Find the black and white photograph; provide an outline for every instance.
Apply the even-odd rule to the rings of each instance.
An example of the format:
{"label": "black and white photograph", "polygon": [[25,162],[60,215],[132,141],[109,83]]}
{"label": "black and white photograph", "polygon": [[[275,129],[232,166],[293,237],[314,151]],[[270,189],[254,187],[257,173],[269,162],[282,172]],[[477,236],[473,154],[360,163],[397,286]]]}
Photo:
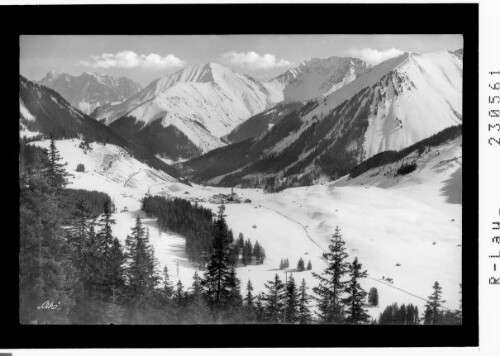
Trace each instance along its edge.
{"label": "black and white photograph", "polygon": [[20,190],[19,317],[22,324],[347,324],[394,325],[460,325],[462,321],[462,78],[464,51],[462,34],[392,35],[21,35],[19,84]]}
{"label": "black and white photograph", "polygon": [[495,350],[494,325],[500,280],[498,260],[500,205],[484,200],[498,196],[496,158],[500,140],[498,122],[499,69],[483,58],[496,41],[486,42],[478,3],[361,3],[184,3],[59,3],[54,0],[40,0],[39,4],[1,6],[3,33],[5,132],[3,152],[14,159],[4,164],[5,190],[2,241],[0,311],[0,351],[22,356],[31,354],[114,355],[197,352],[219,355],[281,352],[288,355],[345,351],[344,355],[399,353],[469,349]]}

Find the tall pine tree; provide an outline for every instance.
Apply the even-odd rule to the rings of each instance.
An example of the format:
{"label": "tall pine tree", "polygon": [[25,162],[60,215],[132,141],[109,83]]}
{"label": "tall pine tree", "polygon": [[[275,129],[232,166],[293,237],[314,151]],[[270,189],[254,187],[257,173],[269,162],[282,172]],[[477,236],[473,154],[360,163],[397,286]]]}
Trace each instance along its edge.
{"label": "tall pine tree", "polygon": [[264,313],[264,317],[267,322],[274,323],[279,323],[283,322],[285,303],[285,286],[276,273],[274,280],[266,282],[265,286],[268,291],[263,294],[262,298]]}
{"label": "tall pine tree", "polygon": [[433,293],[429,296],[427,301],[425,315],[424,319],[424,323],[434,325],[440,324],[441,320],[441,305],[445,302],[442,298],[442,288],[438,282],[436,281],[433,286]]}
{"label": "tall pine tree", "polygon": [[99,230],[97,234],[99,247],[102,253],[102,257],[103,271],[101,291],[103,299],[110,301],[113,297],[116,299],[117,290],[123,288],[123,271],[124,257],[121,244],[113,235],[112,227],[116,222],[112,217],[112,206],[110,201],[106,201],[104,204],[104,212],[98,222]]}
{"label": "tall pine tree", "polygon": [[264,250],[257,240],[253,248],[253,256],[255,259],[256,264],[262,264],[265,258],[265,254]]}
{"label": "tall pine tree", "polygon": [[171,282],[170,279],[167,266],[164,266],[163,273],[163,290],[165,298],[168,299],[168,300],[172,298],[173,294],[173,287]]}
{"label": "tall pine tree", "polygon": [[67,179],[69,175],[65,169],[65,165],[61,162],[62,158],[56,146],[55,141],[52,137],[49,148],[49,163],[47,171],[46,171],[48,179],[49,184],[54,188],[56,192],[60,192],[61,190],[65,188],[68,183],[68,179]]}
{"label": "tall pine tree", "polygon": [[346,286],[345,291],[348,295],[343,301],[346,311],[346,322],[353,324],[360,324],[365,323],[369,320],[369,316],[363,308],[364,303],[367,293],[360,285],[359,280],[367,276],[367,271],[361,271],[362,266],[358,261],[357,256],[349,267],[350,280]]}
{"label": "tall pine tree", "polygon": [[312,265],[310,259],[309,261],[306,268],[308,270],[312,270]]}
{"label": "tall pine tree", "polygon": [[304,278],[299,289],[299,293],[298,316],[298,320],[299,324],[308,324],[312,322],[312,318],[311,313],[309,307],[310,297],[307,293],[307,289],[308,289]]}
{"label": "tall pine tree", "polygon": [[108,302],[106,316],[106,323],[120,324],[125,322],[125,313],[122,303],[124,287],[124,261],[125,257],[123,252],[123,248],[119,240],[115,237],[112,245],[109,251],[106,262],[105,287],[110,289],[111,292],[107,299]]}
{"label": "tall pine tree", "polygon": [[252,284],[250,280],[248,280],[246,288],[246,293],[244,298],[243,299],[243,305],[245,314],[245,318],[247,322],[254,322],[256,319],[256,299],[252,293],[254,289]]}
{"label": "tall pine tree", "polygon": [[300,258],[297,265],[297,270],[300,271],[304,271],[305,269],[305,263],[303,259],[301,258]]}
{"label": "tall pine tree", "polygon": [[110,201],[105,201],[104,206],[104,212],[101,217],[99,221],[100,230],[98,234],[101,241],[103,251],[105,258],[109,253],[109,252],[112,247],[114,242],[114,238],[112,232],[112,227],[116,222],[112,217],[112,206]]}
{"label": "tall pine tree", "polygon": [[314,273],[313,274],[319,281],[319,286],[313,288],[318,305],[317,315],[320,323],[342,323],[344,319],[344,309],[341,298],[346,288],[346,283],[343,279],[345,275],[348,271],[349,265],[346,260],[348,256],[345,247],[345,243],[342,238],[339,227],[337,227],[331,239],[331,243],[329,246],[329,252],[324,253],[323,256],[328,265],[321,275]]}
{"label": "tall pine tree", "polygon": [[71,318],[73,323],[82,324],[95,324],[101,321],[101,309],[103,308],[100,290],[104,270],[100,251],[95,232],[95,221],[91,218],[87,201],[81,199],[78,203],[75,211],[72,217],[72,225],[68,230],[68,235],[67,239],[71,250],[71,258],[76,271],[75,275],[77,279],[74,286],[75,305],[71,312]]}
{"label": "tall pine tree", "polygon": [[285,323],[290,323],[295,324],[298,320],[298,316],[299,296],[296,284],[292,274],[286,284],[286,302],[285,306],[286,310],[286,316]]}
{"label": "tall pine tree", "polygon": [[229,266],[230,248],[229,249],[230,239],[224,213],[225,209],[224,205],[221,205],[217,216],[212,227],[212,254],[208,263],[207,270],[201,283],[209,306],[211,308],[217,319],[219,315],[228,304],[230,299],[230,295],[231,271]]}
{"label": "tall pine tree", "polygon": [[254,306],[254,297],[252,293],[254,289],[250,280],[248,280],[246,290],[247,292],[245,297],[243,301],[245,306],[249,308],[253,308]]}
{"label": "tall pine tree", "polygon": [[196,270],[193,277],[193,281],[188,298],[188,302],[186,314],[189,322],[195,324],[200,324],[207,323],[211,322],[211,318],[210,311],[203,296],[203,290],[201,284],[201,279]]}
{"label": "tall pine tree", "polygon": [[143,226],[140,217],[137,216],[135,225],[132,229],[131,235],[127,235],[125,249],[126,262],[125,275],[128,282],[126,287],[127,293],[127,297],[132,313],[133,319],[135,312],[139,312],[141,306],[147,305],[146,300],[150,298],[154,295],[154,290],[159,282],[159,277],[157,271],[157,263],[152,248],[149,243],[149,234]]}
{"label": "tall pine tree", "polygon": [[227,320],[234,322],[239,322],[243,321],[243,315],[241,315],[242,300],[240,284],[240,280],[236,276],[236,271],[232,268],[229,275],[228,284],[228,292],[229,290],[228,300],[224,317]]}
{"label": "tall pine tree", "polygon": [[376,306],[378,306],[378,292],[377,288],[373,287],[371,288],[370,288],[368,296],[368,301],[371,305]]}

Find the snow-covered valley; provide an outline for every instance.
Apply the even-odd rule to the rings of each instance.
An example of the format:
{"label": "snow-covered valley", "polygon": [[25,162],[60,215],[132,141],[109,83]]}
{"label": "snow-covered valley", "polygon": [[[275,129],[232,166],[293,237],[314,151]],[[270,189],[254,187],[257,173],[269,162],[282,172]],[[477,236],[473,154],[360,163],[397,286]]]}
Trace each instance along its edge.
{"label": "snow-covered valley", "polygon": [[[242,199],[250,199],[252,203],[226,204],[227,223],[237,237],[240,232],[254,243],[258,240],[267,253],[264,264],[236,268],[243,292],[248,279],[252,280],[255,294],[265,290],[264,284],[278,273],[283,281],[286,273],[278,268],[281,258],[288,258],[292,267],[288,270],[299,284],[304,277],[309,288],[318,285],[311,272],[321,273],[325,266],[321,256],[328,246],[329,239],[336,226],[340,227],[348,250],[350,262],[356,255],[370,275],[361,283],[365,290],[375,286],[379,292],[379,306],[367,308],[372,317],[377,317],[387,305],[394,303],[413,303],[423,312],[426,297],[432,292],[432,284],[437,280],[443,287],[443,299],[447,301],[444,306],[451,309],[459,308],[461,274],[462,224],[461,185],[456,183],[461,177],[461,140],[458,139],[433,149],[420,157],[419,169],[402,177],[394,177],[388,174],[394,167],[390,165],[371,170],[354,179],[342,178],[333,182],[326,181],[317,185],[287,189],[278,193],[266,193],[260,189],[233,189]],[[184,256],[184,238],[176,234],[159,230],[155,218],[148,218],[141,210],[141,199],[146,193],[195,200],[216,212],[217,206],[207,201],[214,194],[231,192],[229,188],[182,184],[166,174],[137,161],[116,145],[91,143],[92,151],[79,148],[80,140],[58,140],[56,144],[71,175],[69,187],[106,192],[112,199],[116,207],[114,233],[123,243],[134,224],[136,216],[140,215],[150,231],[150,239],[161,269],[167,265],[173,283],[180,279],[185,286],[190,286],[195,269]],[[293,272],[300,257],[312,263],[312,271]],[[76,172],[77,163],[85,164],[85,172]],[[49,141],[31,143],[48,148]]]}

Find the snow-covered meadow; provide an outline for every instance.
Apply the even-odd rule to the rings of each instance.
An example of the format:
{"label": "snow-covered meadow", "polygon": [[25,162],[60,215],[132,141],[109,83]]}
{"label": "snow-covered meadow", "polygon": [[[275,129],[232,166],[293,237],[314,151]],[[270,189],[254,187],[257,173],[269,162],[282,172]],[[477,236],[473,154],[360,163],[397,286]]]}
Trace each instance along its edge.
{"label": "snow-covered meadow", "polygon": [[[312,272],[320,273],[326,265],[320,255],[327,249],[330,237],[337,225],[341,228],[351,260],[356,256],[370,275],[361,283],[365,289],[376,287],[379,293],[379,306],[367,308],[374,318],[390,303],[414,303],[423,312],[426,297],[431,293],[434,280],[443,285],[443,297],[446,307],[454,309],[459,307],[459,286],[461,282],[462,204],[456,199],[462,186],[456,182],[461,173],[461,142],[457,140],[425,154],[418,169],[407,176],[395,178],[382,175],[392,167],[377,168],[351,180],[345,178],[308,187],[293,188],[277,193],[265,193],[260,189],[233,189],[240,196],[253,202],[226,205],[227,223],[237,237],[240,232],[254,243],[258,240],[265,250],[267,258],[264,264],[237,268],[243,293],[248,279],[252,281],[255,293],[265,290],[264,283],[278,274],[285,280],[285,272],[278,269],[280,260],[287,257],[290,262],[289,277],[291,273],[299,284],[303,277],[310,288],[317,284]],[[208,198],[217,193],[229,193],[231,189],[198,185],[188,186],[132,158],[122,149],[113,145],[91,144],[92,150],[85,152],[79,146],[80,140],[58,140],[56,144],[71,174],[70,187],[107,192],[116,205],[114,233],[123,243],[138,214],[149,228],[150,236],[161,270],[167,265],[172,282],[180,281],[190,287],[195,268],[188,263],[183,254],[184,238],[176,234],[158,230],[155,218],[147,218],[141,210],[140,199],[148,192],[153,195],[175,196],[186,199],[205,199],[201,204],[216,211],[217,205],[208,202]],[[312,263],[312,271],[293,272],[300,257]],[[77,163],[85,164],[85,172],[76,172]],[[48,140],[33,143],[48,148]],[[392,278],[393,284],[383,279]]]}

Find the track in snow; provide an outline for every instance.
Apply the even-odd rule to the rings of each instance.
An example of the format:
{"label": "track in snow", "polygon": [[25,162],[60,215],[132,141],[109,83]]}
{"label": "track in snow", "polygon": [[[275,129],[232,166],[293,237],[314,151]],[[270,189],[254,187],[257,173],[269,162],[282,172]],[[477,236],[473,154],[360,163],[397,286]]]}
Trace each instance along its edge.
{"label": "track in snow", "polygon": [[[365,277],[367,278],[392,288],[400,291],[411,296],[427,302],[428,300],[422,297],[416,295],[412,293],[395,286],[388,283],[383,282],[380,280],[369,277]],[[443,305],[440,306],[448,310],[452,310],[451,309]]]}
{"label": "track in snow", "polygon": [[128,186],[127,185],[134,176],[138,174],[143,170],[141,168],[139,171],[132,174],[127,179],[124,184],[124,187]]}
{"label": "track in snow", "polygon": [[[273,209],[262,206],[264,208],[272,211],[278,214],[286,219],[295,223],[302,227],[302,228],[311,242],[312,242],[324,252],[327,252],[324,248],[317,243],[309,234],[307,231],[306,227],[298,221],[295,220],[285,215],[280,212]],[[400,288],[388,283],[385,283],[380,280],[370,277],[365,277],[367,278],[397,290],[406,294],[424,301],[427,302],[427,299],[416,295],[410,292]],[[451,310],[451,309],[445,306],[442,307],[449,310]],[[322,259],[326,261],[323,256]]]}
{"label": "track in snow", "polygon": [[304,231],[306,235],[309,239],[312,242],[319,248],[324,252],[327,252],[324,248],[319,245],[309,234],[305,226],[298,221],[294,220],[278,211],[273,209],[262,206],[262,207],[266,209],[274,212],[278,214],[286,219],[295,223],[299,225]]}

